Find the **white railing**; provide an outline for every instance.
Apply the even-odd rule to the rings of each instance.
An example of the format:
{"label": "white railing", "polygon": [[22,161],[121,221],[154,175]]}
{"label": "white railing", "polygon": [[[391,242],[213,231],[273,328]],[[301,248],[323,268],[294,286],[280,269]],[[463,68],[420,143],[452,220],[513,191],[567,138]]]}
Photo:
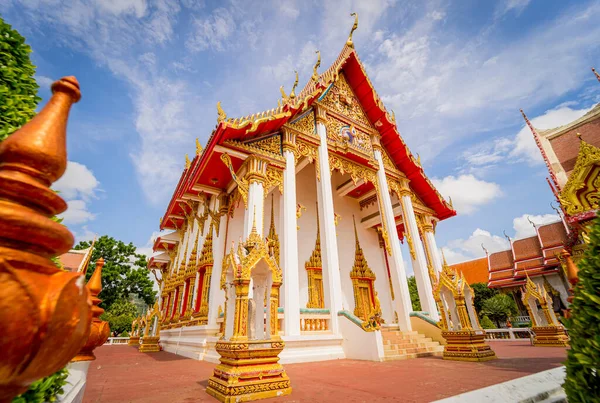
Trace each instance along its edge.
{"label": "white railing", "polygon": [[105,343],[103,344],[106,345],[127,345],[128,341],[129,341],[129,337],[109,337]]}
{"label": "white railing", "polygon": [[532,338],[532,333],[530,328],[507,328],[503,329],[485,329],[486,335],[485,340],[504,341],[527,340]]}
{"label": "white railing", "polygon": [[329,330],[329,326],[330,314],[306,314],[302,313],[300,316],[300,327],[302,332],[325,332]]}
{"label": "white railing", "polygon": [[524,323],[529,323],[531,320],[529,316],[518,316],[511,318],[511,320],[513,324]]}

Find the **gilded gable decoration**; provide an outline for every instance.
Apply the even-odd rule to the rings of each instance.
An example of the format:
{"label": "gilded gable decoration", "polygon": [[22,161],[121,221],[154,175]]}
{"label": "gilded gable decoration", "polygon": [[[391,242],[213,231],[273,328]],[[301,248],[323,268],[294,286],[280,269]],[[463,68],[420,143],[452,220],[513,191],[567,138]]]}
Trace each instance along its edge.
{"label": "gilded gable decoration", "polygon": [[559,195],[560,202],[568,215],[573,215],[600,208],[600,148],[594,146],[582,140],[581,139],[579,153],[573,170],[567,182]]}
{"label": "gilded gable decoration", "polygon": [[355,255],[354,264],[350,273],[353,285],[355,301],[354,315],[364,320],[368,319],[369,315],[375,307],[375,299],[374,282],[376,278],[375,274],[369,267],[360,244],[355,220],[353,216],[355,239]]}
{"label": "gilded gable decoration", "polygon": [[374,130],[373,126],[365,113],[353,91],[347,81],[343,72],[340,73],[338,78],[320,104],[325,107],[330,111],[338,114],[354,121],[366,127]]}
{"label": "gilded gable decoration", "polygon": [[316,137],[316,127],[314,114],[311,110],[303,116],[296,120],[286,125],[288,127],[297,132],[311,137]]}

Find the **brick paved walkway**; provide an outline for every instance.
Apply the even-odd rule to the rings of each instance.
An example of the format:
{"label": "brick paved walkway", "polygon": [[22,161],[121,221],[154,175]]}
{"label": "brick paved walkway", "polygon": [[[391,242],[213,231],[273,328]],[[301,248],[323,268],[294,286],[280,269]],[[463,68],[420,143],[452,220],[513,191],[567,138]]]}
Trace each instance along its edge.
{"label": "brick paved walkway", "polygon": [[[280,402],[426,402],[454,395],[560,366],[567,356],[564,348],[533,347],[527,342],[492,342],[491,345],[500,359],[483,363],[474,363],[446,361],[436,357],[379,363],[366,361],[341,360],[302,364],[287,364],[285,368],[292,382],[293,394],[285,398],[264,400]],[[205,393],[208,378],[212,372],[213,364],[189,359],[163,352],[152,354],[139,353],[135,347],[113,345],[101,347],[95,351],[98,359],[91,363],[84,403],[135,402],[139,403],[168,402],[217,402]]]}

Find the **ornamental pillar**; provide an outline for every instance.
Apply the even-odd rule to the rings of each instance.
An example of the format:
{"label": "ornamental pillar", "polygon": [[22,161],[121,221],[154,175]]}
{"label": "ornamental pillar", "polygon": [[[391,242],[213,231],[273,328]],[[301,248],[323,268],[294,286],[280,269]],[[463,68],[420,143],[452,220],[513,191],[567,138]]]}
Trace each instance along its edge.
{"label": "ornamental pillar", "polygon": [[208,299],[208,325],[214,327],[218,327],[217,321],[218,317],[218,310],[220,305],[226,307],[225,302],[225,296],[220,287],[221,276],[223,260],[225,253],[225,243],[227,227],[228,213],[228,195],[222,194],[217,198],[213,197],[213,211],[216,213],[218,207],[218,213],[214,216],[215,222],[214,228],[213,255],[214,261],[212,274],[210,279],[210,283]]}
{"label": "ornamental pillar", "polygon": [[[373,142],[374,156],[378,164],[377,178],[378,186],[378,192],[377,196],[380,201],[380,211],[382,223],[384,223],[388,230],[387,234],[391,249],[390,270],[395,297],[393,302],[393,306],[398,318],[398,323],[400,331],[411,331],[410,313],[412,308],[405,269],[400,246],[400,242],[397,231],[389,189],[385,173],[381,151],[381,147],[378,136],[373,136]],[[383,252],[389,254],[385,247]]]}
{"label": "ornamental pillar", "polygon": [[247,197],[248,201],[244,221],[244,227],[243,240],[247,239],[255,222],[257,231],[262,238],[263,232],[264,204],[264,197],[265,193],[264,184],[266,176],[266,170],[268,162],[256,156],[249,156],[245,163],[246,167],[246,178],[249,184]]}
{"label": "ornamental pillar", "polygon": [[427,262],[424,249],[421,240],[411,198],[411,192],[408,186],[408,180],[402,180],[400,191],[400,198],[405,229],[407,232],[407,240],[412,260],[412,264],[422,310],[429,313],[430,318],[437,322],[439,320],[439,316],[433,294],[432,287],[427,266]]}
{"label": "ornamental pillar", "polygon": [[297,235],[296,196],[296,182],[295,159],[294,151],[295,147],[295,134],[284,129],[283,136],[283,153],[286,164],[283,176],[283,186],[284,190],[282,196],[283,216],[282,258],[281,263],[283,271],[284,285],[284,331],[286,336],[296,336],[300,335],[300,315],[299,290],[298,245]]}
{"label": "ornamental pillar", "polygon": [[423,230],[425,245],[435,272],[439,274],[442,269],[442,260],[441,260],[435,237],[434,224],[434,218],[429,216],[424,217]]}
{"label": "ornamental pillar", "polygon": [[339,334],[338,312],[342,310],[342,294],[337,241],[335,228],[333,199],[327,143],[327,136],[325,124],[326,120],[325,110],[317,106],[316,111],[316,127],[320,142],[318,149],[318,163],[321,170],[324,174],[317,181],[318,214],[322,223],[321,232],[323,265],[324,277],[323,275],[324,288],[327,303],[326,307],[330,309],[330,313],[331,331],[335,334]]}

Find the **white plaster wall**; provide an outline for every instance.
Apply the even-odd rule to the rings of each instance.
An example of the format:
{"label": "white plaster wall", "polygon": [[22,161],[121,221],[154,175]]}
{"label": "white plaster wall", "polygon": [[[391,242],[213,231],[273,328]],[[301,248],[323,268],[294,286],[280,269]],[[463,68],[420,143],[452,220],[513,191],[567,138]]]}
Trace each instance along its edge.
{"label": "white plaster wall", "polygon": [[[568,290],[566,289],[564,284],[560,278],[558,274],[552,273],[554,274],[545,275],[546,278],[552,287],[553,287],[560,293],[560,297],[563,304],[568,307],[569,305],[567,301],[568,295]],[[543,277],[534,277],[533,280],[535,284],[540,286],[540,287],[544,288],[544,281]]]}
{"label": "white plaster wall", "polygon": [[297,202],[303,205],[307,209],[297,221],[299,227],[298,234],[298,268],[299,272],[300,308],[305,308],[308,301],[308,279],[305,267],[305,263],[310,257],[314,248],[316,239],[316,219],[317,215],[316,204],[317,199],[316,180],[316,174],[314,164],[309,164],[296,175],[296,196]]}
{"label": "white plaster wall", "polygon": [[343,341],[342,346],[345,354],[345,358],[349,359],[353,359],[373,361],[383,361],[384,355],[383,343],[381,331],[366,332],[346,317],[340,317],[340,328],[343,335]]}
{"label": "white plaster wall", "polygon": [[[244,220],[246,208],[241,198],[237,206],[235,206],[233,213],[233,218],[229,218],[227,237],[226,253],[229,253],[233,240],[234,242],[234,250],[236,250],[241,237],[243,236]],[[242,238],[242,242],[246,241]]]}
{"label": "white plaster wall", "polygon": [[338,249],[340,266],[344,309],[353,312],[355,307],[353,287],[350,275],[354,262],[355,252],[355,237],[352,216],[356,218],[359,240],[369,267],[376,274],[375,289],[378,293],[383,315],[386,322],[391,323],[393,318],[393,313],[391,309],[391,299],[389,283],[384,258],[380,248],[377,234],[374,229],[365,229],[360,222],[361,213],[359,204],[357,200],[349,196],[343,197],[337,196],[335,189],[342,183],[348,180],[349,176],[342,176],[335,170],[332,179],[332,184],[334,195],[334,211],[341,216],[337,229]]}

